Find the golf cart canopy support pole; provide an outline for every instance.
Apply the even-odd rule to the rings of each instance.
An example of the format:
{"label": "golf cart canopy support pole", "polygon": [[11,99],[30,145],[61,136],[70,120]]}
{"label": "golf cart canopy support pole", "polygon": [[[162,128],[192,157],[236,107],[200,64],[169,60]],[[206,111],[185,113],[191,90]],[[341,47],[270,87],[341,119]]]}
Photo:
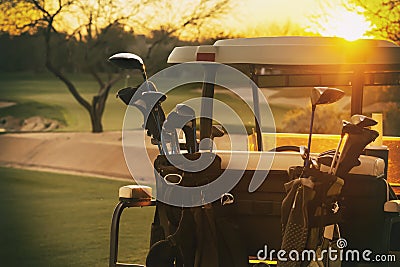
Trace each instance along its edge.
{"label": "golf cart canopy support pole", "polygon": [[364,76],[364,69],[360,64],[359,66],[355,66],[354,69],[352,80],[352,87],[351,108],[351,115],[360,114],[362,114],[363,97],[364,81],[365,77]]}
{"label": "golf cart canopy support pole", "polygon": [[211,136],[212,121],[213,111],[213,102],[212,102],[214,95],[214,83],[209,83],[206,81],[215,81],[216,71],[216,67],[205,67],[205,78],[202,87],[202,97],[211,99],[207,101],[202,100],[201,106],[200,129],[200,141],[206,138],[210,138]]}
{"label": "golf cart canopy support pole", "polygon": [[255,67],[253,63],[251,66],[250,64],[250,74],[251,80],[256,84],[251,84],[252,89],[253,103],[254,112],[255,120],[255,127],[257,146],[257,151],[261,151],[263,150],[262,139],[261,124],[261,120],[259,102],[258,87],[254,85],[259,83],[258,82],[258,77],[255,73]]}

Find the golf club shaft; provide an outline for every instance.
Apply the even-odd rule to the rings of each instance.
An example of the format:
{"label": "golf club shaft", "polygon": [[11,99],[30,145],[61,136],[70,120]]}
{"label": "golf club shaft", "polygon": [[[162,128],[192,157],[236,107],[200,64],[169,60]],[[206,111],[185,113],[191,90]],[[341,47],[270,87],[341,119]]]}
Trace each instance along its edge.
{"label": "golf club shaft", "polygon": [[314,117],[316,106],[313,105],[312,108],[311,118],[309,134],[308,143],[308,147],[307,145],[309,155],[308,156],[305,161],[304,164],[305,167],[309,167],[310,158],[311,152],[311,147],[312,135],[313,125]]}
{"label": "golf club shaft", "polygon": [[336,165],[336,161],[339,150],[344,137],[344,133],[343,135],[342,133],[337,147],[333,158],[332,161],[329,172],[327,173],[332,174],[334,166]]}

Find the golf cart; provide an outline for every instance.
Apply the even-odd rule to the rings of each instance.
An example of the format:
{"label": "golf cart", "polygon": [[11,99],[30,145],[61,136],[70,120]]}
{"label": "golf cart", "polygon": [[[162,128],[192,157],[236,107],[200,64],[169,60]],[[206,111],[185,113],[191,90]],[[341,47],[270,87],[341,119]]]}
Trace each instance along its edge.
{"label": "golf cart", "polygon": [[[139,109],[144,118],[143,126],[161,154],[154,159],[154,187],[137,185],[120,188],[120,200],[114,212],[111,229],[110,266],[143,266],[118,263],[118,240],[120,216],[126,207],[157,206],[152,228],[151,247],[145,266],[265,266],[269,265],[289,266],[400,266],[400,203],[388,181],[397,181],[395,175],[400,165],[398,154],[399,139],[393,138],[384,146],[379,144],[365,148],[383,134],[369,128],[379,125],[377,120],[362,115],[364,91],[369,87],[400,86],[400,48],[388,42],[373,40],[361,40],[351,43],[335,38],[309,37],[272,37],[261,38],[220,40],[211,45],[174,48],[168,59],[168,63],[185,65],[170,73],[159,75],[160,79],[147,78],[143,61],[135,55],[127,53],[116,54],[109,59],[122,68],[140,70],[145,81],[139,88],[123,88],[118,95],[128,105]],[[169,100],[164,85],[157,82],[172,76],[172,80],[185,79],[194,73],[204,78],[200,94],[201,101],[197,109],[189,101],[179,105],[166,116],[162,106]],[[283,110],[272,106],[293,99],[293,95],[301,99],[307,95],[312,107],[303,104],[305,109],[311,110],[308,135],[275,133]],[[302,251],[307,249],[317,251],[336,248],[346,255],[355,251],[372,251],[374,256],[390,256],[391,261],[370,262],[366,259],[314,260],[301,260],[285,261],[278,255],[267,254],[266,246],[269,251]],[[231,126],[232,121],[217,124],[223,119],[214,117],[225,110],[212,99],[227,93],[230,79],[235,81],[232,98],[239,95],[255,118],[251,122],[239,116],[245,124],[241,131]],[[340,104],[336,109],[350,108],[348,121],[344,121],[336,136],[319,134],[313,138],[314,118],[322,106],[332,106],[347,98],[351,103]],[[212,192],[205,189],[217,184],[221,178],[230,185],[223,191]],[[190,205],[186,201],[187,193],[180,194],[182,188],[197,188],[201,191],[190,190]],[[247,85],[237,78],[242,75],[251,78]],[[196,168],[202,158],[207,161],[206,167]],[[181,140],[177,130],[183,130],[185,139]],[[328,113],[321,119],[326,121],[333,115]],[[242,72],[229,76],[233,69]],[[151,190],[156,191],[156,199],[152,198]],[[190,82],[199,83],[196,75]],[[196,127],[196,121],[200,121],[199,132]],[[128,167],[133,158],[127,158]],[[124,137],[128,138],[129,133],[124,131]],[[238,113],[246,113],[244,108]]]}

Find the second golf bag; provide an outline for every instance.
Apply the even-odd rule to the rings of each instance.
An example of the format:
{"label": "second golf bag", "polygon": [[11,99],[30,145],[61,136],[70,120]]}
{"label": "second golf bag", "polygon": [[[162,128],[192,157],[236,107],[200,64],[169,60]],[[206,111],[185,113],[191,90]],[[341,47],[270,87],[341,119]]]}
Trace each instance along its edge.
{"label": "second golf bag", "polygon": [[[348,137],[338,160],[338,164],[335,172],[331,173],[323,172],[318,169],[306,167],[293,167],[290,171],[294,180],[286,184],[287,195],[282,204],[282,213],[283,239],[281,249],[288,253],[294,251],[295,256],[286,260],[280,260],[277,266],[289,266],[293,267],[302,266],[341,266],[339,256],[334,262],[327,255],[323,256],[322,251],[327,251],[329,248],[337,250],[335,241],[340,237],[339,223],[342,223],[341,216],[342,210],[339,208],[340,204],[342,187],[346,184],[344,178],[352,168],[360,164],[359,157],[366,146],[378,137],[378,132],[364,128],[360,128],[359,130],[347,133]],[[304,251],[313,251],[313,254],[304,253]],[[304,258],[305,255],[310,258]]]}

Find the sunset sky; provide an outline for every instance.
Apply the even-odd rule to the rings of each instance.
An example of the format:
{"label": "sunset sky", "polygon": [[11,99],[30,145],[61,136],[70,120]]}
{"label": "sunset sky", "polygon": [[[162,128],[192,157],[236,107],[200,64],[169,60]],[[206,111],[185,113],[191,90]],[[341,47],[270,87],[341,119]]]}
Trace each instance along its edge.
{"label": "sunset sky", "polygon": [[[371,24],[367,22],[363,15],[348,11],[342,5],[349,0],[232,0],[232,9],[222,16],[207,24],[201,33],[185,29],[177,33],[181,39],[190,39],[199,35],[207,38],[212,37],[221,33],[245,37],[269,36],[278,35],[296,35],[313,34],[319,34],[325,36],[337,36],[351,40],[368,37],[365,33],[371,28]],[[131,26],[137,33],[148,33],[148,29],[160,29],[168,25],[182,25],[181,14],[191,14],[199,0],[180,0],[156,1],[146,6],[140,12],[134,11],[136,6],[140,5],[141,1],[131,0],[116,0],[112,2],[116,6],[111,10],[105,3],[109,0],[86,0],[87,2],[80,11],[64,12],[57,22],[59,27],[73,33],[78,25],[82,25],[82,20],[88,17],[88,10],[96,10],[97,14],[111,14],[108,19],[100,19],[96,22],[108,20],[112,21],[116,14],[123,14],[137,22]],[[52,0],[48,0],[46,6],[51,6]],[[86,13],[86,16],[76,15],[80,13]],[[379,0],[371,0],[371,4]],[[0,13],[0,21],[2,16]]]}
{"label": "sunset sky", "polygon": [[[235,19],[236,23],[231,24],[240,31],[246,32],[249,28],[256,27],[262,35],[263,28],[267,29],[271,23],[283,24],[289,21],[293,24],[308,28],[313,32],[317,32],[326,36],[337,36],[352,40],[363,37],[366,37],[365,32],[372,27],[362,15],[348,11],[342,6],[343,0],[331,0],[327,1],[315,0],[251,0],[246,1],[238,0],[233,0],[236,2],[235,13]],[[317,28],[311,23],[310,18],[316,15],[320,15],[322,19],[318,20],[321,25]]]}

